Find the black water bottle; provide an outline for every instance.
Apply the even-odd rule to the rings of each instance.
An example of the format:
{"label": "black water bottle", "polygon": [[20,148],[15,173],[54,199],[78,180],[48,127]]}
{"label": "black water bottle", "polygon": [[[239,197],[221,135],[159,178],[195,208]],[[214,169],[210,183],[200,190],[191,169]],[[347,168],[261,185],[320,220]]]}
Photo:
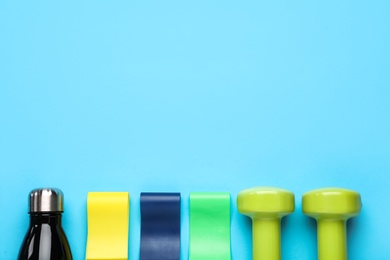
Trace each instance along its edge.
{"label": "black water bottle", "polygon": [[63,230],[61,221],[63,209],[63,194],[61,190],[53,188],[44,188],[32,190],[29,196],[29,203],[30,225],[19,252],[18,260],[72,260],[72,257],[68,241]]}

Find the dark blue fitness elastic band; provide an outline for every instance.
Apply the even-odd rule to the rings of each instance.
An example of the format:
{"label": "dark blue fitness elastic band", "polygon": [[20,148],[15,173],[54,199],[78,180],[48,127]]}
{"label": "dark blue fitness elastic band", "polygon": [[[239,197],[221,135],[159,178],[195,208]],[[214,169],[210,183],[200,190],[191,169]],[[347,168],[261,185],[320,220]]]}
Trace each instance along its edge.
{"label": "dark blue fitness elastic band", "polygon": [[140,199],[141,217],[141,235],[140,256],[140,260],[180,260],[180,193],[141,193]]}

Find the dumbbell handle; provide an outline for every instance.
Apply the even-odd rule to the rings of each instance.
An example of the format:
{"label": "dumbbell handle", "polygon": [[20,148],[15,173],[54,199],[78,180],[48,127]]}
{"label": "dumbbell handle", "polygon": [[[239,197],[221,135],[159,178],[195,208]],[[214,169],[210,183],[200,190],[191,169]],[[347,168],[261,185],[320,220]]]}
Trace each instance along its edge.
{"label": "dumbbell handle", "polygon": [[253,260],[280,260],[281,256],[280,249],[280,218],[253,218]]}
{"label": "dumbbell handle", "polygon": [[330,219],[318,219],[318,230],[317,234],[318,238],[318,260],[346,260],[347,258],[346,231],[346,220],[342,219],[336,219],[338,220]]}

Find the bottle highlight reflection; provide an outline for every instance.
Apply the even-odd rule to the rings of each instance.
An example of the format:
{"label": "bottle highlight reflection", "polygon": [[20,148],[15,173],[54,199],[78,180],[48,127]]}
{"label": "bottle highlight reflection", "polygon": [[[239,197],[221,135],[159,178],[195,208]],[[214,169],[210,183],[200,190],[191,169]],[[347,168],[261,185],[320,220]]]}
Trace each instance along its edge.
{"label": "bottle highlight reflection", "polygon": [[30,208],[29,212],[30,216],[30,225],[19,252],[18,260],[72,260],[72,257],[68,241],[62,228],[63,194],[59,189],[48,188],[33,190],[30,194]]}

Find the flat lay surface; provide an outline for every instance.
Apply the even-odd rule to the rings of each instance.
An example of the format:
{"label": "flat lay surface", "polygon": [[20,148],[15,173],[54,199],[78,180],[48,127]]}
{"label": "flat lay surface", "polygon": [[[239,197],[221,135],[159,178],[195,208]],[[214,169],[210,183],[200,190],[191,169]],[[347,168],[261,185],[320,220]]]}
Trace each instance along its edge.
{"label": "flat lay surface", "polygon": [[91,191],[122,191],[130,193],[129,260],[139,259],[140,241],[140,192],[181,192],[181,259],[188,259],[189,237],[189,192],[229,192],[231,196],[231,259],[251,260],[252,240],[251,219],[237,212],[236,197],[241,190],[258,186],[275,186],[295,193],[295,212],[282,220],[281,228],[282,256],[284,260],[308,260],[317,258],[316,221],[302,213],[302,195],[307,191],[323,187],[341,187],[359,191],[363,206],[360,214],[348,222],[348,251],[350,260],[390,259],[387,236],[390,232],[388,199],[390,195],[390,1],[328,1],[321,3],[309,1],[225,1],[221,2],[207,1],[181,2],[177,1],[35,1],[25,2],[2,0],[0,8],[0,259],[9,260],[15,259],[28,226],[28,194],[32,189],[40,187],[59,187],[64,193],[63,225],[75,260],[85,259],[87,235],[87,194]]}

